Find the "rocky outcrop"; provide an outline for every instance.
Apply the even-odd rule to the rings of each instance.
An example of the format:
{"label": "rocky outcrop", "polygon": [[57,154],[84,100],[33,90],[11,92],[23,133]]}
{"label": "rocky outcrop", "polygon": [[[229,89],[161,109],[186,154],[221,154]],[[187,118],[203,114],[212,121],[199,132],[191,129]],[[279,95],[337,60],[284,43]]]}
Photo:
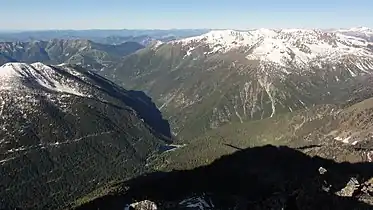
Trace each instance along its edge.
{"label": "rocky outcrop", "polygon": [[[96,208],[105,209],[105,206],[115,203],[117,206],[110,206],[111,209],[122,209],[128,203],[147,199],[155,203],[159,209],[285,209],[289,210],[300,209],[304,210],[323,209],[373,209],[369,202],[373,202],[373,197],[370,193],[373,170],[371,163],[339,163],[315,156],[311,157],[299,151],[286,147],[265,146],[254,148],[244,149],[223,157],[206,166],[184,171],[159,172],[138,177],[123,184],[123,190],[120,194],[104,196],[77,209],[89,209]],[[330,151],[338,148],[329,147]]]}

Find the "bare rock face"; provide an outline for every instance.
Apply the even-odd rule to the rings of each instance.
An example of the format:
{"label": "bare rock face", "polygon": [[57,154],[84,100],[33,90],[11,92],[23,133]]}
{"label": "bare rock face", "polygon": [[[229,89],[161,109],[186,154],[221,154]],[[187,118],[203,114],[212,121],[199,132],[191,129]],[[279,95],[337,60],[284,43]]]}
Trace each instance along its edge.
{"label": "bare rock face", "polygon": [[203,196],[196,196],[185,199],[179,202],[178,205],[181,209],[199,210],[208,209],[212,209],[215,207],[213,203],[209,197],[207,196],[201,195]]}
{"label": "bare rock face", "polygon": [[158,209],[156,204],[154,202],[147,200],[143,200],[145,201],[142,201],[134,203],[131,204],[126,206],[125,209],[126,210],[156,210]]}
{"label": "bare rock face", "polygon": [[359,182],[355,179],[357,178],[351,178],[349,182],[347,184],[345,188],[344,188],[340,191],[336,193],[337,195],[345,197],[350,197],[354,196],[357,192],[359,190],[360,186]]}
{"label": "bare rock face", "polygon": [[373,206],[373,187],[372,178],[365,182],[359,184],[359,182],[355,179],[357,178],[351,178],[350,180],[344,188],[340,191],[336,193],[338,196],[347,197],[354,197],[359,199],[364,202]]}

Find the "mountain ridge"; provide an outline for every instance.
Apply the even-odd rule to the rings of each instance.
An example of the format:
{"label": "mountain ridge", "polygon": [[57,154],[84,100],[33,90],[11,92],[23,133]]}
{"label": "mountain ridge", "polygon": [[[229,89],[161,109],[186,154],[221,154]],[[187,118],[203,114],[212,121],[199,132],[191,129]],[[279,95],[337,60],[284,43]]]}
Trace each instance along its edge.
{"label": "mountain ridge", "polygon": [[[72,204],[83,203],[91,199],[90,195],[99,196],[105,194],[107,186],[155,170],[191,169],[189,172],[161,173],[172,182],[174,174],[199,174],[200,168],[216,168],[204,177],[195,176],[182,185],[184,200],[175,204],[190,203],[189,198],[199,197],[203,200],[205,195],[217,188],[217,201],[224,203],[219,196],[227,188],[233,192],[238,189],[248,193],[253,201],[264,202],[267,198],[272,201],[265,190],[263,199],[256,200],[253,191],[245,191],[256,184],[257,177],[269,193],[282,192],[274,201],[288,200],[301,184],[315,183],[301,189],[313,196],[325,196],[329,199],[343,201],[339,196],[347,194],[356,205],[366,198],[372,201],[364,183],[368,177],[356,178],[355,167],[346,166],[345,161],[354,163],[365,161],[368,166],[373,160],[371,142],[373,125],[370,121],[372,114],[373,48],[368,38],[336,32],[302,29],[259,29],[250,31],[236,31],[232,30],[214,31],[194,37],[166,42],[156,41],[144,48],[123,56],[128,51],[121,45],[106,46],[87,40],[53,40],[49,42],[35,41],[28,43],[6,43],[2,47],[30,63],[6,63],[0,67],[0,163],[2,167],[0,186],[4,186],[4,190],[0,190],[0,208],[68,208]],[[131,191],[141,200],[149,196],[155,199],[162,194],[153,193],[141,176],[132,180],[137,185],[128,190],[125,184],[119,198]],[[174,195],[173,185],[153,174],[150,178],[150,186],[156,186],[165,195]],[[332,186],[325,185],[326,179],[319,180],[319,176],[330,170],[336,180]],[[224,174],[232,179],[225,183],[222,177],[206,186],[204,181],[217,174]],[[249,174],[250,181],[246,189],[236,188],[239,179]],[[231,160],[222,165],[214,163],[216,159],[229,160],[223,155],[232,155],[241,165]],[[360,188],[352,190],[351,195],[343,190],[357,179]],[[289,159],[299,163],[296,167],[284,171],[280,165],[288,166]],[[58,61],[59,65],[47,65],[32,61],[45,59],[52,63]],[[312,165],[309,172],[312,176],[302,171],[303,163]],[[346,172],[341,178],[329,165]],[[266,144],[286,145],[292,148],[281,146],[267,146],[255,149]],[[280,181],[272,173],[272,167],[279,173]],[[8,55],[1,54],[1,60],[12,60]],[[190,186],[194,181],[202,184],[196,188]],[[260,161],[264,161],[268,167],[260,168]],[[300,195],[302,202],[308,203],[307,197]],[[291,175],[295,180],[280,179]],[[122,210],[128,202],[120,201]],[[168,145],[175,140],[181,145]],[[277,159],[282,163],[271,166]],[[361,32],[368,29],[350,29]],[[290,158],[301,156],[300,161]],[[360,193],[361,197],[354,197],[354,193]],[[307,177],[300,181],[296,177]],[[159,203],[163,206],[164,196]],[[161,110],[169,121],[163,118]],[[332,158],[335,162],[326,161]]]}
{"label": "mountain ridge", "polygon": [[[267,57],[269,61],[282,65],[281,60],[277,57],[285,53],[290,49],[295,54],[295,58],[300,60],[299,63],[304,62],[310,62],[312,54],[317,54],[313,56],[324,56],[331,53],[339,54],[339,55],[348,53],[358,55],[371,56],[370,52],[367,52],[361,48],[367,47],[368,43],[353,37],[349,37],[338,33],[329,33],[318,30],[292,29],[273,30],[269,29],[260,29],[252,31],[242,32],[232,30],[216,31],[212,31],[197,37],[188,38],[171,42],[176,44],[180,43],[183,45],[190,45],[194,43],[201,44],[203,43],[208,44],[211,51],[205,53],[226,52],[243,47],[250,47],[252,51],[247,59],[258,59],[262,57]],[[357,47],[355,52],[350,52],[343,49],[354,45]],[[193,51],[199,45],[188,48],[187,55],[193,52]],[[272,46],[275,50],[270,49]],[[283,40],[282,42],[275,40]]]}
{"label": "mountain ridge", "polygon": [[[133,54],[127,56],[116,65],[109,68],[101,74],[127,88],[142,90],[153,97],[157,105],[165,114],[173,126],[173,132],[182,139],[191,139],[190,133],[196,133],[200,134],[208,130],[232,122],[267,118],[283,112],[291,112],[295,110],[325,103],[343,103],[354,97],[352,93],[365,76],[371,74],[373,69],[373,51],[368,41],[360,38],[346,35],[318,30],[294,29],[278,30],[261,29],[247,32],[227,30],[217,32],[213,31],[203,35],[164,43],[143,49]],[[362,90],[364,95],[369,95],[368,90]]]}
{"label": "mountain ridge", "polygon": [[16,208],[27,209],[43,209],[47,208],[62,209],[71,202],[96,189],[115,181],[132,177],[149,170],[146,166],[148,159],[161,152],[163,147],[172,141],[168,122],[164,120],[160,112],[148,97],[143,93],[136,91],[127,91],[104,78],[79,66],[69,65],[52,66],[39,63],[34,64],[18,63],[7,63],[0,67],[0,164],[2,168],[1,172],[0,209],[12,209]]}
{"label": "mountain ridge", "polygon": [[58,64],[63,63],[78,64],[95,71],[100,71],[110,64],[118,61],[124,56],[132,53],[144,47],[136,42],[126,42],[116,45],[109,45],[97,43],[87,39],[54,39],[47,41],[14,42],[0,42],[0,53],[7,58],[2,64],[8,61],[15,61],[31,63],[36,62],[46,62],[49,64]]}

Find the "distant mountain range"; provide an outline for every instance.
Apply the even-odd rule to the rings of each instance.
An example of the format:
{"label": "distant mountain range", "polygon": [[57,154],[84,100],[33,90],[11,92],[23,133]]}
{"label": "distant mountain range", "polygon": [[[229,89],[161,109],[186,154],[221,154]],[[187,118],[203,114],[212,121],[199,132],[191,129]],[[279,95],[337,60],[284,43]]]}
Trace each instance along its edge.
{"label": "distant mountain range", "polygon": [[365,27],[353,27],[355,28],[345,29],[334,30],[334,32],[341,33],[347,35],[359,37],[367,40],[368,41],[373,42],[373,29],[372,29]]}
{"label": "distant mountain range", "polygon": [[42,209],[47,207],[53,209],[62,209],[79,198],[108,183],[137,175],[146,171],[147,160],[160,151],[171,139],[170,129],[167,121],[163,120],[160,112],[146,95],[137,91],[128,91],[94,73],[76,66],[67,65],[49,66],[39,63],[28,64],[22,63],[7,63],[0,67],[0,186],[0,209],[13,209],[17,207],[23,209]]}
{"label": "distant mountain range", "polygon": [[[279,113],[286,113],[324,103],[342,104],[349,100],[357,100],[354,92],[364,75],[370,74],[373,67],[373,45],[370,41],[373,30],[362,27],[353,29],[328,30],[288,29],[261,29],[246,31],[220,30],[182,39],[161,42],[150,37],[155,34],[164,34],[169,31],[153,31],[146,35],[139,32],[140,39],[131,35],[124,39],[132,41],[121,43],[124,37],[102,37],[101,42],[116,43],[116,45],[98,43],[83,39],[54,39],[47,41],[15,42],[0,42],[0,62],[17,61],[30,63],[40,61],[50,64],[68,63],[80,65],[85,68],[95,71],[126,88],[146,91],[171,122],[174,134],[181,139],[189,139],[198,136],[206,131],[231,122],[242,122],[267,118]],[[184,35],[204,32],[200,30],[184,30]],[[78,31],[81,36],[91,31]],[[370,95],[369,91],[364,93],[364,95]],[[146,40],[142,45],[137,43]]]}
{"label": "distant mountain range", "polygon": [[130,54],[140,49],[144,48],[144,46],[136,42],[126,42],[116,45],[111,45],[96,43],[90,40],[78,39],[69,40],[59,39],[52,39],[54,40],[44,41],[18,42],[0,42],[0,65],[10,61],[17,61],[30,63],[35,62],[42,62],[50,64],[58,64],[62,63],[77,64],[95,71],[99,71],[110,65],[113,65],[126,55]]}
{"label": "distant mountain range", "polygon": [[[1,167],[0,208],[15,207],[29,208],[128,209],[135,206],[145,205],[162,209],[297,209],[323,209],[351,209],[354,205],[368,210],[373,204],[372,164],[373,160],[372,128],[373,108],[373,30],[362,27],[347,29],[293,29],[136,31],[51,31],[16,33],[16,41],[0,42],[0,104],[0,161]],[[167,171],[147,175],[133,178],[141,173]]]}
{"label": "distant mountain range", "polygon": [[[6,32],[0,33],[0,41],[12,41],[10,42],[18,41],[27,42],[31,41],[40,40],[47,41],[53,39],[87,39],[98,42],[102,43],[111,44],[118,44],[118,39],[128,40],[131,37],[135,37],[135,39],[139,39],[142,37],[149,37],[153,39],[161,40],[165,40],[176,39],[199,35],[205,33],[209,31],[209,29],[181,29],[159,30],[156,29],[152,30],[125,30],[127,29],[119,30],[100,30],[56,30],[34,31],[13,32],[5,33]],[[110,36],[111,37],[115,37],[114,41]],[[113,42],[109,41],[112,40]]]}
{"label": "distant mountain range", "polygon": [[[174,132],[181,138],[189,139],[209,130],[230,122],[263,119],[281,113],[292,112],[296,110],[327,103],[336,104],[344,103],[352,98],[357,97],[354,91],[361,81],[363,75],[371,74],[373,67],[373,46],[369,39],[348,35],[344,33],[326,32],[321,30],[287,29],[279,30],[259,29],[245,32],[230,30],[212,31],[202,35],[151,46],[127,56],[116,66],[110,67],[107,71],[101,72],[107,77],[126,87],[145,91],[154,98],[158,106],[165,114],[171,122]],[[363,93],[369,95],[369,91]]]}
{"label": "distant mountain range", "polygon": [[[144,46],[147,46],[153,43],[156,39],[155,39],[150,36],[146,35],[143,35],[139,36],[111,36],[100,38],[92,39],[96,42],[104,44],[112,45],[116,45],[121,44],[127,42],[136,42]],[[164,40],[171,39],[171,40],[175,39],[174,37],[171,37],[167,38],[162,38],[159,40]]]}

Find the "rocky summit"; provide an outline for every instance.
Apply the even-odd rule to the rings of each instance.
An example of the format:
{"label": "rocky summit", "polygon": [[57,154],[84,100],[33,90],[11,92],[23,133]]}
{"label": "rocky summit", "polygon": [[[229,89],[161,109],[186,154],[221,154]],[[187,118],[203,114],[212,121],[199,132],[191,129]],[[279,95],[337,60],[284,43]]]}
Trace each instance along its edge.
{"label": "rocky summit", "polygon": [[0,67],[0,190],[0,209],[12,209],[16,208],[27,209],[63,209],[90,192],[107,184],[128,177],[132,177],[146,171],[147,159],[159,152],[162,147],[170,141],[171,134],[167,121],[163,120],[161,114],[150,99],[144,93],[137,91],[128,91],[92,72],[79,67],[70,65],[50,66],[40,63],[27,64],[23,63],[7,63]]}
{"label": "rocky summit", "polygon": [[[95,200],[76,209],[142,209],[193,209],[197,210],[218,209],[284,209],[288,210],[341,209],[372,209],[373,199],[372,195],[373,191],[371,180],[373,170],[372,163],[357,163],[337,162],[312,155],[308,152],[323,151],[324,147],[312,147],[300,149],[293,149],[286,147],[264,146],[239,150],[232,154],[219,158],[208,165],[199,167],[189,170],[184,170],[165,172],[158,172],[138,177],[123,184],[121,193],[111,194]],[[343,150],[343,147],[328,147],[327,149],[332,151]]]}

